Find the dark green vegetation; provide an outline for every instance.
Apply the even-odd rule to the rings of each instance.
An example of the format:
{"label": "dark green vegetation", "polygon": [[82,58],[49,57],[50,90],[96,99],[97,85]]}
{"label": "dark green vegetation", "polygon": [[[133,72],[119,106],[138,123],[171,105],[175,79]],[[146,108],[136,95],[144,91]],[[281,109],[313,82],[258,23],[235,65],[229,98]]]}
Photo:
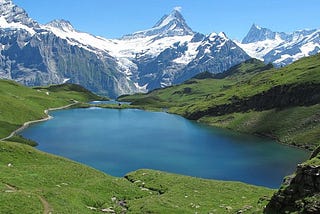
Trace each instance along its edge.
{"label": "dark green vegetation", "polygon": [[103,209],[119,213],[123,211],[130,213],[235,213],[239,210],[248,210],[244,213],[261,213],[263,208],[267,203],[266,199],[271,197],[273,190],[244,184],[237,182],[226,182],[200,179],[148,170],[141,170],[129,174],[124,178],[115,178],[90,168],[66,159],[46,154],[26,145],[12,143],[0,142],[0,213],[41,213],[45,210],[55,213],[99,213]]}
{"label": "dark green vegetation", "polygon": [[38,144],[38,143],[32,140],[24,138],[23,136],[19,135],[15,135],[11,137],[7,140],[7,141],[19,143],[25,144],[31,146],[37,146]]}
{"label": "dark green vegetation", "polygon": [[[44,110],[67,105],[76,102],[74,101],[82,102],[86,102],[90,100],[101,100],[102,98],[77,85],[69,84],[59,85],[47,87],[28,88],[12,81],[0,80],[0,139],[8,136],[12,132],[22,126],[25,122],[39,119],[47,117]],[[20,137],[15,137],[14,142]],[[21,142],[21,139],[17,141]]]}
{"label": "dark green vegetation", "polygon": [[320,54],[314,56],[302,59],[284,68],[276,69],[257,60],[249,60],[232,68],[224,74],[219,74],[212,77],[207,75],[210,78],[205,79],[201,76],[185,82],[184,84],[153,91],[147,94],[138,94],[130,96],[123,96],[118,99],[121,101],[128,101],[139,108],[152,109],[165,109],[169,112],[179,114],[187,118],[200,121],[215,126],[232,129],[237,131],[260,135],[269,136],[276,139],[280,142],[297,146],[312,150],[316,148],[320,143]]}
{"label": "dark green vegetation", "polygon": [[295,174],[287,177],[284,182],[280,189],[272,198],[265,211],[265,213],[302,213],[315,214],[319,213],[320,209],[320,147],[318,147],[313,153],[310,159],[297,167]]}

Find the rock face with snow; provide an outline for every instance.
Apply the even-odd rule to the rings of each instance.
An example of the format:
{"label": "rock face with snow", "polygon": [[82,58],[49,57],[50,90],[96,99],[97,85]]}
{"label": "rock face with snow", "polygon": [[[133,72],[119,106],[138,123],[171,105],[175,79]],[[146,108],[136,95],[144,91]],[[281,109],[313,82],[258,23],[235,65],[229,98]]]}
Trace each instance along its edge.
{"label": "rock face with snow", "polygon": [[171,14],[163,16],[152,28],[147,30],[135,32],[135,33],[124,36],[123,39],[127,39],[144,38],[151,36],[157,36],[157,38],[166,37],[178,36],[182,36],[193,35],[194,33],[190,27],[188,26],[180,12],[176,10],[174,10]]}
{"label": "rock face with snow", "polygon": [[320,52],[320,30],[304,30],[296,31],[292,33],[274,32],[268,29],[253,25],[250,30],[246,37],[243,39],[241,43],[237,43],[240,47],[248,53],[251,57],[259,59],[264,61],[267,63],[271,62],[277,66],[284,66],[289,64],[303,57],[313,55]]}
{"label": "rock face with snow", "polygon": [[23,9],[13,4],[11,0],[0,0],[0,78],[12,79],[30,86],[68,82],[80,84],[93,91],[113,97],[123,94],[146,91],[179,83],[205,70],[214,73],[223,72],[232,66],[248,59],[248,55],[223,33],[214,33],[206,36],[192,31],[178,10],[173,10],[171,14],[165,16],[150,29],[127,35],[120,39],[106,39],[78,31],[66,20],[55,20],[45,25],[41,25],[31,19]]}

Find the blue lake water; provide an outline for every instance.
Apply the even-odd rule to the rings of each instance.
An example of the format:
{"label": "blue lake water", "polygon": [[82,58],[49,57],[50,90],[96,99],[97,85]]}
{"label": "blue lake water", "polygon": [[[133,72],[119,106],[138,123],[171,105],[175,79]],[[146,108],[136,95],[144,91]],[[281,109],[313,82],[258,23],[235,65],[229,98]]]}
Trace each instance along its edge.
{"label": "blue lake water", "polygon": [[247,183],[275,188],[280,185],[284,176],[292,174],[297,164],[307,159],[308,153],[302,150],[279,144],[269,139],[236,133],[226,130],[209,127],[183,118],[179,116],[160,112],[150,112],[132,109],[119,110],[111,109],[90,108],[86,109],[76,109],[56,111],[50,113],[55,119],[33,125],[22,132],[23,136],[34,140],[39,143],[38,149],[47,152],[69,158],[88,165],[114,176],[123,176],[127,173],[142,168],[153,169],[211,179],[243,181]]}

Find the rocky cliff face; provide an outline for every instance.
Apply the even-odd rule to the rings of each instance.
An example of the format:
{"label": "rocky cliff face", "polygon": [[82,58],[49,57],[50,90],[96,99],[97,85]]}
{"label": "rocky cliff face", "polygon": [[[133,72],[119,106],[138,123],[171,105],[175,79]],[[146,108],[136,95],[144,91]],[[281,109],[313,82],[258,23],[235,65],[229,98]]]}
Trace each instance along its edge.
{"label": "rocky cliff face", "polygon": [[55,36],[53,33],[44,31],[42,33],[31,35],[24,30],[14,31],[10,31],[0,30],[0,43],[5,47],[1,51],[0,70],[1,78],[13,79],[28,86],[32,86],[54,84],[68,82],[80,84],[93,91],[113,97],[115,97],[119,94],[124,93],[130,93],[134,87],[126,80],[126,76],[116,70],[116,62],[111,56],[104,54],[99,56],[78,46],[70,46],[67,41]]}
{"label": "rocky cliff face", "polygon": [[[266,91],[252,96],[247,98],[240,99],[237,97],[230,97],[230,103],[221,105],[214,106],[202,111],[197,111],[185,116],[186,117],[193,120],[197,120],[206,115],[214,116],[218,116],[232,113],[237,112],[245,112],[249,110],[261,111],[276,108],[284,108],[292,106],[306,106],[315,104],[320,103],[320,84],[313,83],[301,84],[282,85],[276,86]],[[308,96],[304,95],[308,94]]]}
{"label": "rocky cliff face", "polygon": [[35,86],[53,84],[59,84],[69,82],[79,84],[91,90],[111,97],[115,97],[121,94],[139,91],[126,75],[119,71],[116,60],[106,52],[95,52],[86,46],[72,44],[67,40],[56,35],[48,26],[50,26],[65,32],[76,32],[68,21],[61,20],[57,20],[51,23],[47,26],[42,26],[28,16],[28,14],[21,8],[17,6],[10,0],[0,0],[0,78],[11,79],[28,86]]}
{"label": "rocky cliff face", "polygon": [[320,147],[317,149],[308,161],[298,166],[296,172],[292,175],[285,178],[283,185],[277,193],[275,193],[265,210],[264,213],[268,214],[281,213],[297,213],[312,214],[316,214],[320,213]]}

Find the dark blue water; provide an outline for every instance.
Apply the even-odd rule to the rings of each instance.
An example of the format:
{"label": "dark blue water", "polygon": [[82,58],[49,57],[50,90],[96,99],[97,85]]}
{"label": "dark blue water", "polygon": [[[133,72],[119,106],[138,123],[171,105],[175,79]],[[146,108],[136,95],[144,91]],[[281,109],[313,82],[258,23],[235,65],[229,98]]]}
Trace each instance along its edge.
{"label": "dark blue water", "polygon": [[307,159],[308,155],[305,151],[285,146],[268,139],[240,134],[199,124],[185,119],[179,116],[162,113],[149,112],[131,109],[121,110],[91,108],[89,109],[76,109],[51,112],[54,119],[34,125],[23,131],[22,135],[39,143],[38,149],[69,158],[93,167],[115,176],[123,176],[127,173],[142,168],[154,169],[205,178],[242,181],[247,183],[275,188],[281,184],[283,177],[293,172],[297,163]]}

